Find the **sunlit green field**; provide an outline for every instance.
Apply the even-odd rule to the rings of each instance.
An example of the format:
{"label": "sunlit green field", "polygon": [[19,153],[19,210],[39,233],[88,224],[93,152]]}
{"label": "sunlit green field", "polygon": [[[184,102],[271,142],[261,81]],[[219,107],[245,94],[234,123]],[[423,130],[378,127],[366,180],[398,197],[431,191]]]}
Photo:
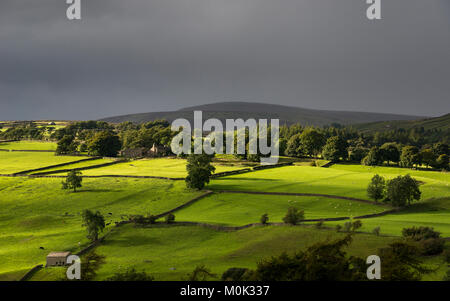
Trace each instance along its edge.
{"label": "sunlit green field", "polygon": [[[89,175],[128,175],[151,176],[178,178],[183,178],[187,176],[186,167],[186,160],[173,158],[158,158],[156,159],[146,159],[130,161],[96,169],[87,170],[82,174]],[[239,166],[233,166],[215,165],[216,169],[215,173],[241,169],[243,168]]]}
{"label": "sunlit green field", "polygon": [[253,223],[259,223],[262,215],[267,213],[269,217],[269,222],[281,222],[289,207],[293,206],[305,211],[305,219],[315,219],[331,217],[351,217],[381,212],[392,208],[373,205],[360,202],[337,199],[331,199],[322,197],[290,196],[259,195],[249,194],[238,194],[224,193],[222,194],[214,194],[203,199],[175,213],[177,220],[182,221],[192,221],[223,224],[230,225],[243,225]]}
{"label": "sunlit green field", "polygon": [[291,166],[264,170],[222,178],[214,179],[208,187],[215,190],[259,191],[276,192],[315,193],[344,196],[367,199],[366,190],[368,184],[373,176],[377,173],[389,179],[393,178],[399,174],[409,174],[424,183],[421,187],[423,193],[422,199],[438,198],[445,196],[450,196],[450,173],[426,171],[416,171],[408,169],[394,168],[375,168],[371,169],[355,165],[334,165],[333,167],[327,168],[323,168],[303,166]]}
{"label": "sunlit green field", "polygon": [[[97,249],[98,253],[106,256],[106,264],[101,267],[98,276],[99,280],[106,278],[112,274],[133,267],[139,270],[144,270],[154,276],[156,280],[182,280],[198,265],[204,264],[219,276],[227,269],[231,267],[242,267],[255,268],[257,260],[279,254],[285,251],[289,253],[304,249],[316,242],[343,237],[345,234],[299,226],[295,227],[287,226],[276,227],[272,226],[251,228],[233,232],[222,232],[195,226],[183,226],[167,227],[163,225],[149,228],[138,228],[128,225],[118,229]],[[378,237],[371,235],[357,235],[349,250],[350,254],[363,257],[376,253],[377,249],[386,245],[394,239]],[[46,280],[49,273],[53,278],[57,272],[62,277],[64,272],[60,269],[49,268],[44,269],[35,276],[32,280]]]}
{"label": "sunlit green field", "polygon": [[[153,226],[145,229],[128,226],[112,228],[113,224],[131,214],[158,214],[177,207],[202,193],[187,190],[184,181],[172,181],[149,179],[109,178],[84,179],[82,188],[76,193],[61,190],[61,179],[41,179],[0,177],[0,280],[16,280],[30,268],[45,261],[45,256],[52,251],[77,251],[88,244],[85,231],[81,224],[80,212],[85,209],[100,210],[110,225],[105,229],[114,231],[96,251],[106,256],[106,264],[100,269],[99,280],[128,267],[143,268],[159,280],[180,280],[198,264],[205,264],[218,274],[230,267],[254,267],[259,259],[286,251],[302,249],[314,242],[344,235],[333,230],[336,225],[345,222],[325,222],[326,229],[315,229],[313,224],[296,227],[258,227],[232,232],[223,232],[195,226]],[[262,214],[268,213],[270,222],[281,222],[289,206],[294,206],[304,210],[307,219],[347,216],[351,217],[380,212],[391,208],[354,201],[321,197],[261,195],[237,193],[218,193],[222,190],[309,193],[333,195],[367,199],[366,188],[372,176],[377,173],[389,179],[401,174],[410,174],[421,182],[422,200],[402,212],[363,220],[362,234],[357,234],[350,250],[351,254],[366,257],[387,244],[401,234],[402,228],[413,226],[432,226],[446,237],[450,237],[450,178],[449,173],[411,170],[392,167],[367,167],[356,165],[337,164],[329,168],[305,166],[292,166],[258,171],[215,179],[206,187],[216,193],[176,212],[176,221],[190,221],[228,225],[242,225],[259,222]],[[186,159],[159,158],[130,161],[100,168],[81,171],[85,175],[128,175],[182,178],[186,176]],[[13,152],[0,152],[0,175],[83,159],[83,157],[55,156],[51,153]],[[63,269],[47,268],[34,275],[33,280],[54,280],[63,275]],[[87,167],[112,161],[105,158],[51,169],[45,171]],[[235,162],[215,162],[217,172],[241,169],[242,165]],[[378,237],[370,233],[378,225],[385,236]]]}
{"label": "sunlit green field", "polygon": [[0,143],[0,149],[17,150],[38,150],[55,151],[57,146],[57,144],[53,142],[49,142],[29,141],[19,141],[17,142]]}
{"label": "sunlit green field", "polygon": [[[87,244],[86,234],[82,224],[80,213],[83,209],[99,210],[105,215],[107,223],[111,223],[122,220],[122,215],[129,214],[158,214],[180,205],[199,194],[199,192],[192,192],[187,190],[183,182],[178,182],[150,179],[84,179],[82,189],[76,193],[61,190],[60,179],[0,178],[0,281],[4,273],[6,278],[12,273],[19,273],[40,263],[44,263],[46,255],[52,251],[75,251]],[[41,251],[40,247],[46,248]]]}
{"label": "sunlit green field", "polygon": [[48,166],[77,161],[84,158],[77,156],[55,156],[54,153],[48,152],[0,152],[0,174],[9,174]]}
{"label": "sunlit green field", "polygon": [[[380,227],[382,233],[392,235],[400,236],[403,228],[418,226],[432,227],[441,233],[443,237],[450,237],[450,197],[432,200],[422,203],[414,204],[410,207],[398,213],[395,213],[380,217],[366,219],[362,220],[363,224],[361,231],[370,232],[376,227]],[[338,222],[330,222],[325,224],[334,225],[340,223]]]}
{"label": "sunlit green field", "polygon": [[72,169],[85,168],[94,166],[113,162],[113,160],[111,159],[98,159],[94,160],[91,160],[72,164],[66,165],[59,167],[51,168],[30,173],[30,174],[34,174],[43,172],[47,173],[48,172],[55,172],[55,174],[58,174],[57,171]]}

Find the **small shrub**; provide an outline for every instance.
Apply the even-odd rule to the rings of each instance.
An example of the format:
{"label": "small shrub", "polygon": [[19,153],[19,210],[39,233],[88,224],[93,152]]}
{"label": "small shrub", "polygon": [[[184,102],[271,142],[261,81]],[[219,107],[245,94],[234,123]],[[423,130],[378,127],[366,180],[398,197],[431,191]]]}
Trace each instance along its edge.
{"label": "small shrub", "polygon": [[381,235],[380,234],[380,227],[378,226],[374,228],[372,232],[377,236]]}
{"label": "small shrub", "polygon": [[360,228],[362,227],[362,223],[361,220],[357,220],[353,222],[351,228],[352,226],[352,232],[354,232]]}
{"label": "small shrub", "polygon": [[145,219],[143,215],[134,215],[130,216],[130,221],[131,221],[136,224],[145,224]]}
{"label": "small shrub", "polygon": [[412,241],[416,243],[422,255],[436,255],[442,253],[444,249],[445,241],[441,237],[440,232],[434,231],[434,229],[430,227],[412,227],[410,228],[405,228],[402,230],[402,234],[405,239]]}
{"label": "small shrub", "polygon": [[448,250],[445,250],[443,254],[445,262],[448,264],[450,264],[450,249],[446,249]]}
{"label": "small shrub", "polygon": [[284,222],[288,224],[295,225],[299,223],[303,220],[304,220],[304,211],[299,209],[295,207],[289,207],[286,215],[283,219]]}
{"label": "small shrub", "polygon": [[138,272],[133,268],[130,269],[124,272],[119,272],[115,274],[109,278],[106,279],[106,281],[152,281],[155,279],[150,275],[148,275],[145,271],[139,272]]}
{"label": "small shrub", "polygon": [[205,281],[209,278],[215,278],[218,276],[217,275],[211,272],[211,270],[204,265],[198,265],[193,271],[187,275],[187,281]]}
{"label": "small shrub", "polygon": [[335,228],[337,232],[340,232],[342,229],[342,227],[339,223],[338,226],[337,224]]}
{"label": "small shrub", "polygon": [[269,219],[268,214],[266,213],[262,215],[260,219],[261,224],[266,225],[268,223]]}
{"label": "small shrub", "polygon": [[324,222],[325,221],[321,220],[317,222],[315,226],[317,229],[321,229],[323,226]]}
{"label": "small shrub", "polygon": [[449,269],[444,277],[443,281],[450,281],[450,271]]}
{"label": "small shrub", "polygon": [[147,218],[149,224],[155,224],[157,219],[156,216],[152,215],[148,215]]}
{"label": "small shrub", "polygon": [[444,248],[445,242],[442,238],[430,238],[419,242],[419,248],[421,252],[422,255],[435,255],[440,254],[442,253]]}
{"label": "small shrub", "polygon": [[350,221],[344,223],[343,231],[346,232],[350,232],[352,228],[352,222]]}
{"label": "small shrub", "polygon": [[419,241],[431,238],[439,238],[440,236],[440,232],[434,231],[434,228],[428,227],[413,227],[409,228],[404,228],[402,231],[402,237],[407,238],[415,241]]}
{"label": "small shrub", "polygon": [[221,280],[224,281],[243,281],[243,278],[244,274],[249,270],[246,268],[229,268],[229,269],[225,271],[222,275]]}
{"label": "small shrub", "polygon": [[169,213],[169,214],[165,216],[165,222],[168,224],[173,223],[175,220],[175,215],[171,213]]}

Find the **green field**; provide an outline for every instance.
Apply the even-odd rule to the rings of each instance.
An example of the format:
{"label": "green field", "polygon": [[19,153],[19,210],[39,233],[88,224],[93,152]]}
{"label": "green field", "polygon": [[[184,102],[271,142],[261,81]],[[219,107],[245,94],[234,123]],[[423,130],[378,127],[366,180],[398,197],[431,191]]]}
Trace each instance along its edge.
{"label": "green field", "polygon": [[[113,231],[96,251],[106,256],[106,263],[99,272],[99,279],[103,279],[118,271],[131,267],[146,270],[158,280],[182,280],[197,264],[205,264],[218,274],[230,267],[254,267],[259,259],[286,251],[293,252],[319,241],[344,235],[334,230],[335,225],[345,222],[325,222],[325,229],[315,229],[312,223],[297,227],[281,226],[254,227],[239,231],[225,232],[194,226],[173,226],[157,225],[145,228],[131,226],[113,227],[114,223],[126,219],[133,214],[158,214],[182,205],[203,192],[187,190],[184,181],[120,178],[85,178],[81,190],[76,193],[61,190],[61,179],[22,177],[18,178],[0,177],[0,280],[16,280],[32,267],[45,261],[45,256],[52,251],[77,251],[88,244],[85,231],[81,224],[80,212],[85,209],[98,210],[104,214],[109,225],[104,232]],[[349,250],[351,254],[366,257],[400,236],[403,228],[413,226],[432,226],[446,237],[450,237],[450,174],[441,172],[421,171],[391,167],[369,167],[347,164],[337,164],[327,168],[313,167],[300,161],[299,165],[258,171],[215,179],[206,188],[216,192],[174,213],[177,221],[188,221],[237,226],[259,222],[261,215],[267,212],[270,222],[281,222],[289,206],[294,206],[304,210],[306,219],[337,217],[351,217],[384,211],[391,208],[362,202],[316,196],[286,196],[237,193],[222,193],[218,191],[254,191],[322,194],[367,199],[366,188],[373,174],[379,174],[389,179],[399,175],[409,174],[421,182],[422,200],[398,213],[362,220],[363,225]],[[130,161],[83,171],[83,175],[126,175],[172,177],[186,177],[186,159],[160,158]],[[6,174],[83,159],[83,157],[58,156],[43,152],[0,152],[0,174]],[[46,268],[36,274],[32,280],[56,280],[63,274],[63,268]],[[215,163],[218,172],[240,169],[244,167],[240,162],[223,159]],[[46,170],[51,171],[74,168],[81,168],[111,162],[107,159],[99,159]],[[382,237],[370,234],[377,225],[381,227]],[[438,265],[440,258],[427,258],[430,264]],[[441,279],[442,270],[438,276],[426,276],[430,279]]]}
{"label": "green field", "polygon": [[[442,237],[450,237],[450,197],[445,197],[445,198],[430,200],[426,202],[415,204],[408,208],[398,213],[395,213],[380,217],[372,218],[363,220],[363,226],[360,231],[370,232],[377,226],[381,227],[381,232],[385,234],[400,236],[403,228],[415,226],[425,226],[432,227],[442,233]],[[334,225],[340,222],[331,222],[329,223]]]}
{"label": "green field", "polygon": [[314,219],[332,217],[350,217],[382,212],[391,208],[383,207],[360,202],[337,199],[331,199],[322,197],[290,196],[259,195],[249,194],[236,194],[224,193],[222,194],[214,194],[203,199],[175,213],[176,217],[178,221],[192,221],[210,223],[215,223],[229,225],[243,225],[253,223],[259,223],[261,215],[267,213],[271,222],[282,222],[282,218],[286,215],[287,209],[292,206],[304,210],[306,219]]}
{"label": "green field", "polygon": [[[139,270],[144,270],[154,276],[156,280],[181,280],[198,265],[204,264],[219,276],[227,269],[231,267],[241,267],[256,268],[256,262],[260,259],[279,254],[284,251],[290,253],[304,249],[313,243],[344,236],[345,234],[331,232],[327,230],[318,230],[302,226],[256,227],[233,232],[223,232],[195,226],[156,226],[149,228],[137,228],[128,225],[115,230],[101,246],[96,249],[98,253],[106,256],[106,263],[101,268],[98,275],[99,280],[106,278],[116,272],[123,271],[130,267],[134,267]],[[378,248],[385,246],[394,239],[361,234],[356,236],[349,250],[352,255],[364,257],[375,253]],[[32,279],[37,280],[47,280],[50,273],[50,280],[57,274],[63,277],[63,269],[48,268],[41,271]]]}
{"label": "green field", "polygon": [[20,141],[16,142],[0,143],[0,149],[17,150],[36,150],[55,151],[58,144],[51,142],[29,141],[28,141]]}
{"label": "green field", "polygon": [[[147,176],[153,176],[177,178],[183,178],[187,176],[186,167],[186,160],[173,158],[160,158],[156,159],[146,159],[130,161],[96,169],[87,170],[82,174],[87,175],[95,176],[104,175],[124,175]],[[242,166],[228,166],[215,164],[216,173],[221,172],[242,169]]]}
{"label": "green field", "polygon": [[0,174],[10,174],[32,169],[36,169],[48,166],[77,161],[83,159],[83,157],[75,156],[55,156],[54,153],[48,152],[0,152]]}
{"label": "green field", "polygon": [[[65,250],[75,251],[84,246],[88,243],[85,231],[81,226],[81,219],[80,212],[85,209],[98,210],[104,214],[108,223],[122,220],[122,215],[133,214],[158,214],[180,205],[199,194],[199,192],[192,192],[187,190],[183,182],[178,182],[150,179],[84,179],[82,189],[76,193],[61,191],[60,179],[0,178],[0,259],[0,280],[5,273],[5,279],[12,273],[19,274],[37,264],[45,262],[45,257],[50,251]],[[42,246],[45,250],[38,249]]]}
{"label": "green field", "polygon": [[421,199],[439,198],[445,196],[450,196],[450,173],[426,171],[419,171],[389,167],[369,168],[357,165],[341,165],[337,164],[329,168],[323,168],[304,166],[291,166],[264,170],[222,178],[214,179],[207,188],[215,190],[254,191],[275,192],[316,193],[344,196],[367,199],[366,190],[368,184],[373,176],[378,173],[388,179],[393,178],[399,174],[408,174],[425,183],[421,187],[423,194]]}
{"label": "green field", "polygon": [[72,169],[85,168],[94,166],[113,162],[113,160],[111,159],[98,159],[94,160],[91,160],[72,164],[66,165],[59,167],[51,168],[30,173],[31,174],[39,173],[44,172],[54,172],[62,170]]}

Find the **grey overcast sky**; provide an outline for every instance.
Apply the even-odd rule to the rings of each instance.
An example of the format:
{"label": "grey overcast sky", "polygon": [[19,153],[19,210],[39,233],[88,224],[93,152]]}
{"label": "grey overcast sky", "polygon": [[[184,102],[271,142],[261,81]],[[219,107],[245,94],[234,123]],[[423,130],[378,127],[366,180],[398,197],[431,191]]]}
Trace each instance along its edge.
{"label": "grey overcast sky", "polygon": [[366,17],[367,0],[82,0],[82,21],[67,21],[65,0],[0,0],[0,120],[27,119],[96,119],[109,116],[143,112],[173,110],[186,106],[225,101],[243,101],[272,103],[319,109],[366,111],[436,116],[450,112],[450,0],[382,0],[382,21],[369,21]]}

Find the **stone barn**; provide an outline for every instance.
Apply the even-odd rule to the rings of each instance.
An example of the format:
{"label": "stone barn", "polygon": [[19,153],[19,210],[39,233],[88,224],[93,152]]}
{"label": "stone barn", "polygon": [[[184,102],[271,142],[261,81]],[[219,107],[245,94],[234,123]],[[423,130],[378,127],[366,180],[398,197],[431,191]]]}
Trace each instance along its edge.
{"label": "stone barn", "polygon": [[51,253],[47,255],[46,267],[47,266],[65,266],[67,263],[67,259],[71,254],[71,252],[51,252]]}

